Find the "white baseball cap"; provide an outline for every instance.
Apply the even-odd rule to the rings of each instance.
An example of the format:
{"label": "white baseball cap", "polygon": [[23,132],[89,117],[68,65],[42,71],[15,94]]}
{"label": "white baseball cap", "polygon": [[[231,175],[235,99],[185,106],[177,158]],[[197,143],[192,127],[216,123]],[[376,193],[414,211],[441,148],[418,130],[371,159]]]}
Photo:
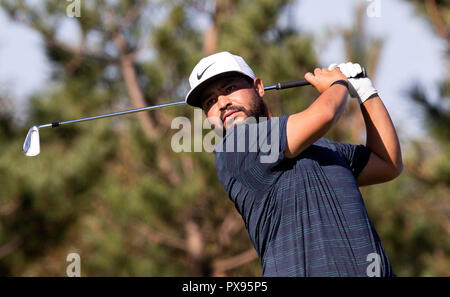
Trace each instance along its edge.
{"label": "white baseball cap", "polygon": [[254,79],[255,75],[251,68],[246,63],[242,57],[226,52],[221,52],[206,57],[200,60],[198,64],[194,68],[189,78],[189,81],[191,89],[188,93],[185,100],[186,103],[192,106],[201,108],[201,102],[200,93],[213,79],[223,75],[235,72],[235,73],[239,73],[252,79]]}

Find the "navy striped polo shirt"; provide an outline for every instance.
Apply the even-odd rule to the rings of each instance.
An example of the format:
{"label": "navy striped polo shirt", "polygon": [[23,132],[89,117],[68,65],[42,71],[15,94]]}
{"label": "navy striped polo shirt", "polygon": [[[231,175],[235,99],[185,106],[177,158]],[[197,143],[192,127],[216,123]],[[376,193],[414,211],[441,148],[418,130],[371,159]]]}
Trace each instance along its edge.
{"label": "navy striped polo shirt", "polygon": [[295,158],[284,158],[284,151],[286,147],[286,126],[288,115],[257,123],[247,123],[236,125],[229,129],[223,139],[214,149],[218,178],[243,219],[250,238],[257,252],[263,268],[263,276],[393,276],[392,268],[379,238],[368,216],[356,179],[369,160],[370,151],[366,146],[334,142],[326,138],[321,138]]}

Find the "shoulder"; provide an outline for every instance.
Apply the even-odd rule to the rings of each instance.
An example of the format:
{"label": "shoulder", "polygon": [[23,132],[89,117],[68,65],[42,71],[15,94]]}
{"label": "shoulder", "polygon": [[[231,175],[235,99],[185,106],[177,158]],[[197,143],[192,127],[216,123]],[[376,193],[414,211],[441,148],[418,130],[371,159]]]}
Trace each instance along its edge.
{"label": "shoulder", "polygon": [[334,142],[327,138],[323,137],[320,138],[308,148],[313,150],[316,149],[328,149],[334,151],[336,151],[336,142]]}
{"label": "shoulder", "polygon": [[313,153],[318,153],[332,155],[347,158],[351,158],[358,147],[357,145],[341,142],[336,142],[324,137],[322,137],[312,145],[310,148]]}
{"label": "shoulder", "polygon": [[315,142],[306,149],[298,156],[300,159],[305,158],[318,161],[329,161],[334,160],[341,159],[341,156],[339,152],[338,143],[324,137],[322,137]]}

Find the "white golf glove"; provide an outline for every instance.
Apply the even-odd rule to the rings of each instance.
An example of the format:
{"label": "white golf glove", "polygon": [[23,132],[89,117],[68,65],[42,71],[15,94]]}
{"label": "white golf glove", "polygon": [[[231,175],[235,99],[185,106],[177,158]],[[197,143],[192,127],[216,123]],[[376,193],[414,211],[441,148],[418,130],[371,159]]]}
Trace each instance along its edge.
{"label": "white golf glove", "polygon": [[364,102],[373,95],[377,93],[377,91],[374,87],[369,77],[367,76],[363,78],[351,78],[356,76],[362,72],[362,68],[359,64],[355,63],[347,62],[349,63],[343,63],[338,65],[336,64],[331,64],[328,69],[331,70],[335,68],[335,67],[339,67],[340,71],[348,78],[349,82],[349,93],[352,97],[356,97],[361,105]]}

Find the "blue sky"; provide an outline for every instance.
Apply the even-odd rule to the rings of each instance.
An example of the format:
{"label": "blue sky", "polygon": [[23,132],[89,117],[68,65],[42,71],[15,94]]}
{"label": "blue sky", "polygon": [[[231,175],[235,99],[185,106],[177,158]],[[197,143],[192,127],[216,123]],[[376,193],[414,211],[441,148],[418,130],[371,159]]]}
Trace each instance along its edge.
{"label": "blue sky", "polygon": [[[400,0],[379,0],[379,17],[365,17],[366,28],[370,36],[384,39],[385,43],[381,53],[380,61],[374,83],[397,128],[399,136],[404,141],[407,137],[422,138],[425,132],[422,128],[422,123],[418,110],[406,96],[406,91],[413,85],[418,83],[422,85],[431,99],[437,99],[437,83],[446,75],[448,65],[445,58],[446,43],[435,35],[431,27],[424,19],[416,14],[412,5]],[[345,58],[342,38],[327,40],[326,29],[339,27],[350,28],[354,25],[354,7],[362,2],[369,6],[372,2],[364,0],[342,0],[338,1],[328,0],[304,0],[297,3],[295,10],[298,24],[302,31],[315,33],[319,40],[316,44],[316,49],[320,54],[320,60],[323,66],[336,62],[342,62]]]}
{"label": "blue sky", "polygon": [[[399,132],[399,136],[403,141],[409,137],[423,137],[424,133],[418,109],[412,105],[405,95],[407,89],[417,83],[422,84],[431,98],[437,98],[437,82],[446,75],[448,65],[445,59],[446,44],[434,34],[429,24],[422,18],[416,15],[412,6],[401,0],[371,0],[379,3],[379,17],[365,17],[366,27],[371,36],[384,38],[385,42],[377,72],[375,84]],[[46,86],[50,73],[50,67],[43,51],[40,36],[21,25],[12,23],[0,8],[0,92],[8,92],[13,99],[16,109],[22,116],[25,112],[29,96]],[[329,38],[326,33],[327,29],[339,27],[348,28],[354,25],[354,8],[356,4],[364,3],[368,5],[375,3],[368,0],[302,0],[293,5],[292,13],[295,17],[295,21],[301,32],[312,33],[316,36],[315,47],[319,55],[322,66],[345,61],[343,42],[340,38]],[[60,38],[69,42],[75,40],[64,38],[68,36],[74,37],[72,25],[69,22],[62,24]]]}

